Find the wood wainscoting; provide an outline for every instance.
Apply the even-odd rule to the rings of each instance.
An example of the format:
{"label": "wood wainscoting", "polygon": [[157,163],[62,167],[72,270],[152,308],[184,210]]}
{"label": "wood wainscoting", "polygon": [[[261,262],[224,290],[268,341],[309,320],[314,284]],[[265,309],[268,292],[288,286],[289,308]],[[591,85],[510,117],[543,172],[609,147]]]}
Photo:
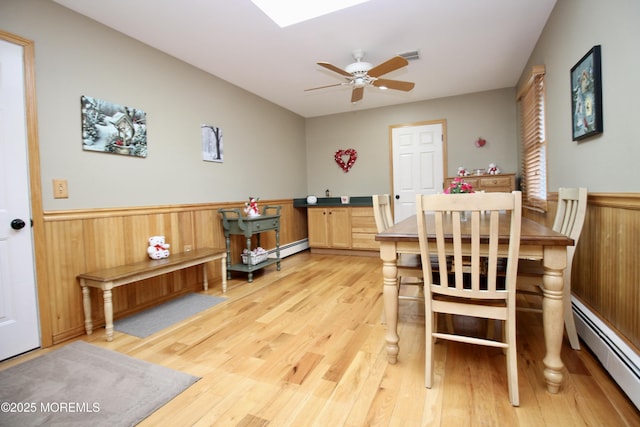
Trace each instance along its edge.
{"label": "wood wainscoting", "polygon": [[[37,277],[41,295],[46,295],[47,299],[40,298],[39,305],[47,304],[47,310],[41,310],[41,314],[49,312],[50,316],[41,318],[44,348],[85,333],[81,290],[76,276],[81,273],[144,260],[147,256],[148,238],[155,235],[164,235],[172,253],[184,252],[188,245],[193,249],[205,247],[225,247],[225,240],[217,208],[243,207],[242,203],[214,203],[206,204],[44,212],[45,242],[36,242],[36,246],[43,247],[46,261],[46,277]],[[185,293],[202,290],[202,265],[158,277],[143,280],[130,286],[113,289],[113,297],[116,319],[168,300]],[[281,246],[307,238],[306,209],[293,208],[293,200],[261,200],[262,205],[282,205],[280,240]],[[101,293],[92,288],[92,310],[95,326],[104,326],[104,313]],[[210,287],[221,286],[220,260],[206,265]],[[243,236],[233,236],[232,242],[234,262],[238,262],[245,243]],[[275,233],[265,233],[260,243],[266,249],[275,247]],[[51,336],[44,336],[44,331],[51,331]]]}
{"label": "wood wainscoting", "polygon": [[[637,251],[640,246],[640,193],[591,193],[588,197],[588,208],[581,236],[575,253],[572,274],[572,294],[587,306],[634,347],[637,353],[640,348],[640,324],[639,320],[640,292],[640,264]],[[549,211],[546,215],[529,211],[524,215],[549,226],[553,224],[557,202],[557,193],[550,194]]]}

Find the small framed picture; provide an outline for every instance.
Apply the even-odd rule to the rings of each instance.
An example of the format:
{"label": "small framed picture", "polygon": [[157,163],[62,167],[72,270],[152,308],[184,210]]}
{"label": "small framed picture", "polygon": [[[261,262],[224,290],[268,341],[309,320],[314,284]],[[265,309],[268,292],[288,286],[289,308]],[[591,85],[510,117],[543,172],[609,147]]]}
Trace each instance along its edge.
{"label": "small framed picture", "polygon": [[603,132],[602,107],[601,55],[601,47],[597,44],[575,64],[570,73],[571,81],[572,129],[572,140],[577,141]]}
{"label": "small framed picture", "polygon": [[204,161],[217,162],[221,163],[224,161],[223,138],[222,129],[216,126],[206,125],[201,125],[202,145],[202,157]]}

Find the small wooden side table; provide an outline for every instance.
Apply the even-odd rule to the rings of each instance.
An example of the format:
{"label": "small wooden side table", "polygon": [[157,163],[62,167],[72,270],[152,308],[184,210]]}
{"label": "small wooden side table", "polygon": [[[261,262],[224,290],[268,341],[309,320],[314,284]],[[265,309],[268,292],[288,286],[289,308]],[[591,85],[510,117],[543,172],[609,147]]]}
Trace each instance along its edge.
{"label": "small wooden side table", "polygon": [[[253,282],[253,272],[275,263],[279,272],[280,270],[280,249],[279,245],[280,233],[280,214],[281,206],[264,206],[260,216],[251,217],[242,215],[241,211],[237,208],[225,209],[218,209],[221,217],[226,242],[227,258],[228,262],[227,269],[227,279],[231,279],[231,271],[239,271],[248,273],[248,282]],[[253,235],[257,235],[257,243],[260,247],[260,233],[266,231],[275,231],[276,243],[276,257],[267,259],[254,265],[251,262],[251,256],[247,264],[241,263],[243,262],[232,264],[230,238],[231,235],[243,235],[246,240],[246,248],[250,253],[251,249],[251,239]]]}

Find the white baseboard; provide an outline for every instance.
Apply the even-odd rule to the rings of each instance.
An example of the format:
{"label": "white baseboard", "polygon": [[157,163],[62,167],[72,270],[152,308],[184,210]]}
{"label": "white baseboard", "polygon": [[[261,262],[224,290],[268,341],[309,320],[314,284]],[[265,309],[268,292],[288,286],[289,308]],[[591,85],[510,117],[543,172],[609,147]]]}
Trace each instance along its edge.
{"label": "white baseboard", "polygon": [[610,328],[576,298],[572,298],[573,309],[578,333],[584,342],[598,358],[604,367],[639,410],[640,408],[640,356],[630,347]]}
{"label": "white baseboard", "polygon": [[[280,245],[280,257],[283,258],[305,250],[309,248],[308,239],[305,238],[301,240],[284,245]],[[276,250],[277,249],[273,248],[268,250],[269,258],[276,258]]]}

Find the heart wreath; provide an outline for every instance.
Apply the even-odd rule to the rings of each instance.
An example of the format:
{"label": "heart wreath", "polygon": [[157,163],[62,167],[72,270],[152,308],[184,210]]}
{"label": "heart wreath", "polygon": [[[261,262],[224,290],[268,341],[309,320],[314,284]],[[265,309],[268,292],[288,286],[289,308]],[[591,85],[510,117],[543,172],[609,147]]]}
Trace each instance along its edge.
{"label": "heart wreath", "polygon": [[349,149],[343,150],[341,149],[336,152],[334,157],[336,162],[342,169],[346,173],[349,171],[357,159],[357,151],[354,149]]}

